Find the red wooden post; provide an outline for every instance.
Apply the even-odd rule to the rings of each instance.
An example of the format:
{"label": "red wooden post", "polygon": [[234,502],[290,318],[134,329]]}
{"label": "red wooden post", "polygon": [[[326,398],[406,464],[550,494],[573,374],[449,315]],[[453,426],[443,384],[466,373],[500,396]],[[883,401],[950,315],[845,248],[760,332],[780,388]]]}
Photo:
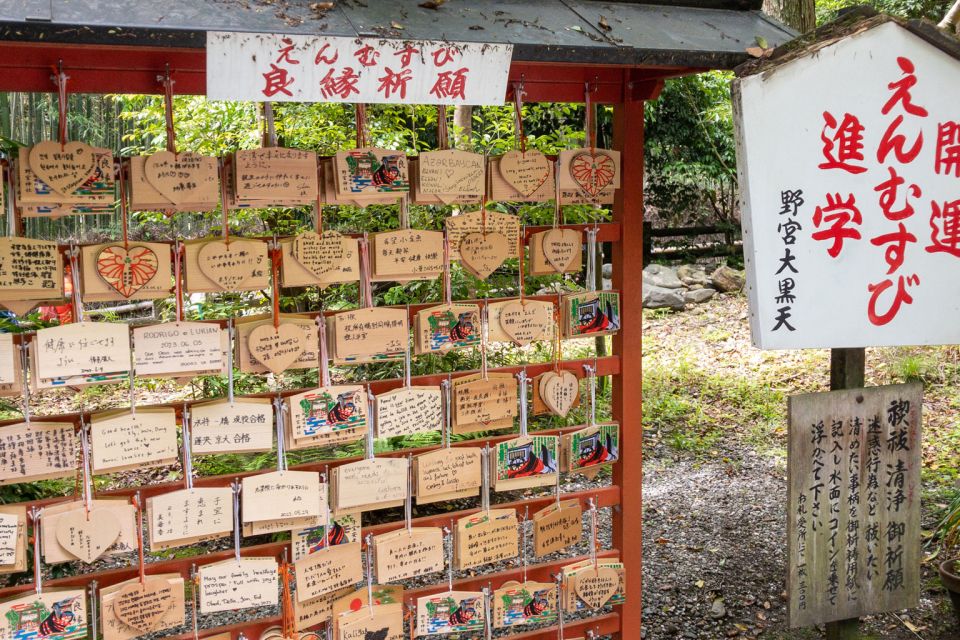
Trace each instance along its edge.
{"label": "red wooden post", "polygon": [[621,330],[613,339],[614,351],[621,359],[621,374],[613,379],[613,418],[620,423],[621,435],[620,464],[614,465],[614,483],[620,486],[622,492],[620,510],[613,513],[613,546],[619,550],[626,569],[627,606],[621,608],[621,638],[633,640],[640,638],[641,628],[642,548],[642,425],[641,420],[642,288],[641,275],[643,267],[643,188],[644,102],[635,97],[628,84],[624,89],[625,101],[614,105],[613,124],[613,147],[620,151],[622,160],[621,187],[616,198],[613,211],[614,220],[622,225],[620,242],[613,244],[613,287],[621,292]]}

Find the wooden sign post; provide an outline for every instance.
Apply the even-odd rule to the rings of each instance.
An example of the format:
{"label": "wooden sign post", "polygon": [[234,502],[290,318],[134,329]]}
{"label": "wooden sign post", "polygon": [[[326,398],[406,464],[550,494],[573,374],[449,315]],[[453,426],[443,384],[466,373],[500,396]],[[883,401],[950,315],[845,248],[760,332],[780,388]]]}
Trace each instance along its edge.
{"label": "wooden sign post", "polygon": [[919,605],[920,515],[919,509],[921,384],[909,384],[839,390],[824,394],[806,394],[789,398],[790,436],[788,458],[789,491],[788,518],[789,621],[792,627],[842,621],[831,626],[830,637],[845,638],[856,637],[856,616],[911,607]]}

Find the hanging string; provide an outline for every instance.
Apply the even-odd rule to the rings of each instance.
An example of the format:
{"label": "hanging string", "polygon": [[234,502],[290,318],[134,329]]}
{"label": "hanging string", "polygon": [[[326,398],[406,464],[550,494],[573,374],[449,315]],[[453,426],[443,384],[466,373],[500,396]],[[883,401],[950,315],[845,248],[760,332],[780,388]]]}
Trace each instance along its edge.
{"label": "hanging string", "polygon": [[553,228],[556,229],[559,225],[563,223],[563,214],[560,181],[560,167],[559,160],[554,162],[554,205]]}
{"label": "hanging string", "polygon": [[270,243],[272,283],[272,302],[273,324],[276,332],[279,332],[280,320],[280,286],[279,271],[282,258],[280,245],[275,237]]}
{"label": "hanging string", "polygon": [[198,619],[199,611],[199,607],[200,577],[195,564],[192,564],[190,576],[192,580],[193,586],[191,590],[192,620],[192,628],[194,640],[199,640],[199,624]]}
{"label": "hanging string", "polygon": [[555,581],[556,581],[557,596],[558,628],[558,640],[565,640],[565,633],[564,629],[565,617],[565,606],[563,597],[564,593],[564,587],[563,576],[562,572],[557,574]]}
{"label": "hanging string", "polygon": [[412,506],[413,484],[413,471],[412,454],[408,454],[407,459],[408,463],[407,472],[407,488],[405,502],[405,524],[408,535],[412,535]]}
{"label": "hanging string", "polygon": [[526,230],[525,225],[523,225],[518,236],[517,246],[518,256],[518,282],[519,300],[523,305],[524,297],[524,277],[525,273],[524,266],[525,249],[524,245],[524,241],[526,237]]}
{"label": "hanging string", "polygon": [[142,586],[145,582],[145,572],[144,553],[142,515],[143,511],[140,490],[133,495],[133,500],[136,510],[136,527],[138,551],[139,575],[139,579]]}
{"label": "hanging string", "polygon": [[[408,335],[405,341],[404,364],[404,388],[411,388],[411,368],[412,370],[411,355],[410,338]],[[407,317],[409,317],[410,311],[408,303],[407,308]]]}
{"label": "hanging string", "polygon": [[[323,233],[323,214],[322,189],[318,188],[314,207],[315,231],[318,235]],[[322,186],[324,184],[322,166],[319,156],[317,159],[317,171],[318,185]]]}
{"label": "hanging string", "polygon": [[282,582],[281,625],[284,638],[297,638],[296,621],[294,617],[293,596],[290,586],[291,580],[291,566],[287,560],[287,550],[284,548],[280,570],[280,574]]}
{"label": "hanging string", "polygon": [[366,579],[366,583],[368,599],[368,609],[371,616],[373,615],[373,591],[372,568],[372,536],[368,533],[365,539]]}
{"label": "hanging string", "polygon": [[599,544],[598,538],[597,515],[597,508],[596,503],[592,497],[588,501],[588,505],[590,509],[591,548],[590,546],[591,558],[595,571],[597,568],[598,563],[597,556],[597,552]]}
{"label": "hanging string", "polygon": [[485,299],[481,312],[481,342],[480,346],[481,356],[481,372],[483,380],[488,380],[488,372],[487,349],[489,334],[489,320],[488,303]]}
{"label": "hanging string", "polygon": [[399,208],[399,223],[400,229],[406,230],[410,228],[409,213],[409,205],[407,195],[405,194],[400,196],[398,200]]}
{"label": "hanging string", "polygon": [[360,308],[367,308],[373,306],[372,297],[372,292],[368,234],[365,232],[363,236],[359,241],[361,275],[360,284]]}
{"label": "hanging string", "polygon": [[84,320],[83,305],[80,292],[80,271],[79,262],[80,250],[78,246],[74,244],[68,251],[67,255],[69,256],[72,287],[72,297],[73,303],[74,321],[81,324]]}
{"label": "hanging string", "polygon": [[275,412],[277,447],[277,470],[281,473],[287,470],[284,436],[285,432],[285,418],[283,401],[278,391],[277,397],[273,401]]}
{"label": "hanging string", "polygon": [[327,346],[327,331],[325,318],[322,307],[319,312],[316,320],[318,327],[318,340],[319,344],[318,355],[318,373],[320,386],[325,387],[331,386],[331,379],[329,369]]}
{"label": "hanging string", "polygon": [[175,304],[176,322],[183,322],[184,318],[183,289],[182,286],[182,263],[185,253],[185,248],[178,238],[174,243],[173,252],[174,284]]}
{"label": "hanging string", "polygon": [[490,489],[489,462],[490,450],[488,444],[481,449],[481,460],[482,464],[481,475],[482,484],[481,501],[481,510],[488,514],[490,510]]}
{"label": "hanging string", "polygon": [[557,301],[554,307],[554,316],[553,355],[554,371],[560,373],[560,364],[562,357],[562,336],[560,324],[560,311],[562,307],[562,295],[558,290],[557,295]]}
{"label": "hanging string", "polygon": [[491,612],[491,607],[492,593],[490,587],[485,587],[482,589],[484,600],[484,634],[485,640],[492,640],[493,634],[493,624]]}
{"label": "hanging string", "polygon": [[366,392],[367,394],[367,414],[369,422],[365,439],[365,450],[366,458],[371,460],[375,458],[374,438],[375,426],[373,423],[375,414],[375,397],[368,384]]}
{"label": "hanging string", "polygon": [[441,381],[441,388],[443,396],[442,408],[443,414],[443,431],[442,436],[443,442],[443,446],[448,449],[451,445],[452,415],[451,407],[452,403],[452,385],[449,378]]}
{"label": "hanging string", "polygon": [[454,567],[455,527],[453,519],[450,519],[450,527],[444,527],[445,539],[445,544],[447,556],[448,580],[448,592],[453,592],[454,574]]}
{"label": "hanging string", "polygon": [[229,223],[229,200],[227,184],[228,172],[230,168],[224,158],[220,158],[218,162],[220,182],[222,218],[222,233],[223,241],[229,249],[230,242]]}
{"label": "hanging string", "polygon": [[239,513],[240,509],[240,496],[242,489],[242,484],[235,479],[231,484],[233,495],[233,503],[234,549],[235,561],[239,563],[241,560],[241,536],[240,517]]}
{"label": "hanging string", "polygon": [[42,593],[41,551],[40,553],[40,520],[43,514],[43,509],[33,506],[29,512],[32,524],[33,543],[34,579],[36,595],[41,597]]}
{"label": "hanging string", "polygon": [[523,583],[527,583],[528,573],[527,534],[529,519],[529,506],[524,506],[524,515],[519,524],[519,529],[522,569]]}
{"label": "hanging string", "polygon": [[452,304],[452,279],[451,275],[450,244],[448,231],[444,230],[444,242],[443,246],[444,254],[444,268],[443,272],[444,298],[444,303],[448,305]]}
{"label": "hanging string", "polygon": [[166,64],[164,76],[158,76],[158,80],[162,83],[164,90],[164,104],[166,131],[166,150],[176,154],[176,137],[174,128],[173,111],[173,82],[170,71],[170,65]]}
{"label": "hanging string", "polygon": [[524,92],[523,86],[523,81],[513,83],[514,108],[515,122],[515,130],[521,153],[525,155],[526,147],[526,143],[522,118],[522,103]]}
{"label": "hanging string", "polygon": [[439,150],[445,150],[449,148],[449,136],[447,118],[447,109],[446,105],[437,105],[438,112],[437,121],[438,125],[437,134],[437,145]]}
{"label": "hanging string", "polygon": [[596,372],[595,367],[588,365],[582,365],[586,375],[587,381],[589,408],[588,417],[588,426],[593,427],[596,423],[596,398],[595,394],[596,388]]}
{"label": "hanging string", "polygon": [[25,340],[18,345],[20,359],[22,396],[23,406],[22,410],[24,421],[29,427],[31,418],[30,400],[31,402],[31,390],[28,381],[28,377],[30,369],[30,350],[32,342],[28,342]]}
{"label": "hanging string", "polygon": [[129,251],[128,226],[128,211],[126,197],[126,189],[125,178],[126,170],[123,162],[121,159],[117,173],[119,178],[118,182],[119,188],[119,198],[122,228],[122,239],[125,251]]}
{"label": "hanging string", "polygon": [[184,483],[187,490],[193,490],[192,444],[192,431],[190,423],[190,412],[188,404],[184,402],[182,412],[182,431],[183,465]]}
{"label": "hanging string", "polygon": [[97,595],[98,581],[92,580],[88,586],[90,594],[90,609],[91,627],[91,637],[95,639],[98,637],[98,617],[99,605],[97,599]]}
{"label": "hanging string", "polygon": [[262,143],[262,147],[277,147],[277,138],[275,128],[274,114],[273,110],[272,103],[268,102],[263,103],[263,111],[265,127],[265,131]]}
{"label": "hanging string", "polygon": [[586,291],[596,291],[596,271],[597,241],[598,229],[595,227],[587,230],[587,262],[585,280],[586,278],[585,287]]}
{"label": "hanging string", "polygon": [[359,149],[363,149],[367,147],[366,117],[366,104],[356,103],[355,108],[356,146]]}
{"label": "hanging string", "polygon": [[52,79],[57,88],[58,98],[58,132],[59,140],[62,152],[67,141],[67,85],[69,78],[63,71],[63,62],[59,59],[56,72]]}
{"label": "hanging string", "polygon": [[585,115],[584,119],[585,127],[585,136],[587,145],[592,155],[595,151],[596,145],[596,127],[594,121],[595,118],[594,109],[591,98],[591,94],[596,90],[595,86],[591,87],[591,85],[588,81],[585,85]]}
{"label": "hanging string", "polygon": [[228,325],[227,329],[228,335],[227,364],[227,374],[228,378],[227,385],[227,395],[228,401],[231,406],[234,404],[234,346],[235,330],[233,317],[228,320]]}
{"label": "hanging string", "polygon": [[130,366],[128,372],[129,395],[130,413],[132,417],[136,417],[136,402],[135,379],[135,351],[131,348],[130,357]]}
{"label": "hanging string", "polygon": [[83,492],[83,499],[87,522],[89,521],[90,513],[92,506],[92,485],[90,469],[90,454],[89,435],[87,430],[87,426],[81,413],[80,420],[80,431],[82,462]]}
{"label": "hanging string", "polygon": [[525,368],[516,375],[519,382],[519,392],[518,396],[519,406],[519,434],[521,438],[526,438],[528,434],[527,407],[527,394],[528,378]]}

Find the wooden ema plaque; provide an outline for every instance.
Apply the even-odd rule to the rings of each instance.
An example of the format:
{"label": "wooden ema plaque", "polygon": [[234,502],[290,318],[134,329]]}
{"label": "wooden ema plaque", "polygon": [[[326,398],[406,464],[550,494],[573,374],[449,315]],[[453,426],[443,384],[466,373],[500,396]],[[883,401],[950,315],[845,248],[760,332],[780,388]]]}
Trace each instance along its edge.
{"label": "wooden ema plaque", "polygon": [[36,332],[35,346],[37,377],[44,380],[65,379],[77,376],[99,377],[109,373],[126,372],[130,369],[131,353],[130,337],[128,325],[121,323],[93,322],[81,322],[40,329]]}
{"label": "wooden ema plaque", "polygon": [[275,558],[258,558],[244,557],[239,560],[233,559],[201,566],[198,571],[199,583],[199,607],[202,614],[263,606],[275,606],[278,601],[278,564]]}
{"label": "wooden ema plaque", "polygon": [[19,315],[32,309],[35,302],[59,299],[63,297],[64,270],[62,257],[55,242],[14,237],[2,237],[0,241],[0,304],[8,308]]}
{"label": "wooden ema plaque", "polygon": [[221,240],[191,240],[184,242],[184,289],[191,293],[213,293],[227,291],[250,291],[270,288],[270,266],[267,243],[257,240],[248,240],[240,238],[231,238],[228,243]]}
{"label": "wooden ema plaque", "polygon": [[352,640],[361,638],[375,640],[404,640],[403,609],[402,603],[398,603],[375,605],[371,607],[363,606],[357,609],[345,613],[335,620],[335,640]]}
{"label": "wooden ema plaque", "polygon": [[194,322],[171,322],[133,328],[135,370],[138,377],[179,377],[222,373],[225,365],[223,354],[227,339],[224,330],[214,323]]}
{"label": "wooden ema plaque", "polygon": [[339,466],[331,470],[331,486],[332,508],[337,513],[346,510],[362,511],[399,506],[404,503],[407,496],[408,460],[404,458],[371,458]]}
{"label": "wooden ema plaque", "polygon": [[455,551],[454,555],[455,565],[460,571],[491,563],[517,557],[519,553],[519,541],[518,522],[515,509],[492,509],[459,519],[456,526]]}
{"label": "wooden ema plaque", "polygon": [[614,334],[619,331],[621,322],[620,301],[619,293],[611,291],[598,291],[567,294],[562,297],[560,320],[563,338],[580,338]]}
{"label": "wooden ema plaque", "polygon": [[553,275],[557,273],[580,273],[583,263],[583,235],[581,231],[571,229],[557,228],[532,234],[529,238],[529,275]]}
{"label": "wooden ema plaque", "polygon": [[565,500],[547,507],[533,514],[533,544],[535,557],[539,558],[555,552],[561,551],[580,541],[582,537],[582,508],[578,500]]}
{"label": "wooden ema plaque", "polygon": [[114,160],[111,149],[97,148],[78,142],[69,142],[62,149],[59,142],[45,141],[30,147],[22,147],[18,150],[17,201],[22,217],[37,217],[56,218],[66,215],[114,214],[115,208]]}
{"label": "wooden ema plaque", "polygon": [[130,199],[131,209],[153,211],[159,210],[178,211],[213,211],[218,207],[220,196],[220,187],[217,158],[189,152],[174,153],[169,151],[161,151],[149,156],[134,156],[130,158]]}
{"label": "wooden ema plaque", "polygon": [[443,353],[453,349],[464,348],[479,345],[481,341],[481,331],[480,308],[475,304],[443,304],[418,311],[415,317],[413,331],[416,354],[433,353]]}
{"label": "wooden ema plaque", "polygon": [[328,248],[332,238],[336,237],[340,245],[340,250],[334,253],[342,255],[335,268],[321,271],[321,275],[317,275],[310,267],[301,263],[294,251],[296,238],[288,238],[280,240],[281,255],[282,260],[280,274],[282,287],[317,286],[323,288],[333,284],[359,281],[360,277],[358,240],[332,231],[325,231],[322,237],[326,239],[324,247]]}
{"label": "wooden ema plaque", "polygon": [[443,427],[443,402],[441,390],[437,387],[403,387],[377,395],[374,404],[376,415],[375,424],[377,438],[383,438],[408,435],[432,431],[440,431]]}
{"label": "wooden ema plaque", "polygon": [[[275,368],[281,364],[285,365],[283,370],[316,368],[318,366],[319,350],[318,328],[315,319],[307,315],[295,314],[280,314],[279,319],[281,327],[287,327],[280,332],[274,331],[274,321],[271,315],[247,316],[235,319],[235,364],[241,372],[262,374],[272,371],[263,360]],[[295,329],[299,330],[303,337],[295,333]]]}
{"label": "wooden ema plaque", "polygon": [[417,615],[417,636],[439,634],[466,633],[480,631],[485,628],[485,597],[483,591],[447,591],[418,598],[416,607]]}
{"label": "wooden ema plaque", "polygon": [[235,397],[233,404],[225,399],[195,404],[190,407],[190,424],[191,450],[194,455],[210,454],[243,453],[270,451],[274,446],[274,413],[271,400],[267,398],[249,398]]}
{"label": "wooden ema plaque", "polygon": [[921,538],[920,515],[921,422],[922,384],[911,383],[793,396],[789,398],[788,500],[787,504],[789,623],[792,628],[919,606]]}
{"label": "wooden ema plaque", "polygon": [[141,407],[134,414],[128,409],[115,410],[92,415],[91,420],[91,465],[94,473],[112,473],[133,469],[168,465],[177,461],[179,456],[177,437],[176,415],[173,408],[155,407]]}
{"label": "wooden ema plaque", "polygon": [[409,191],[409,181],[406,155],[400,151],[372,148],[338,151],[333,158],[334,180],[337,195],[351,197],[389,193],[401,193]]}
{"label": "wooden ema plaque", "polygon": [[[61,518],[77,514],[86,520],[86,508],[83,501],[76,500],[48,506],[44,508],[40,531],[43,560],[45,564],[55,564],[80,560],[77,554],[61,544],[60,523]],[[137,550],[137,529],[136,508],[125,499],[96,499],[91,501],[91,520],[95,511],[97,516],[106,514],[119,524],[119,535],[101,555],[114,556]]]}
{"label": "wooden ema plaque", "polygon": [[184,580],[179,574],[148,575],[143,585],[137,578],[99,589],[103,640],[129,640],[148,633],[172,628],[183,625],[185,618]]}
{"label": "wooden ema plaque", "polygon": [[487,210],[484,224],[484,213],[479,210],[447,217],[444,221],[447,233],[450,250],[450,261],[461,260],[460,248],[465,236],[476,233],[498,233],[507,237],[507,250],[506,258],[516,258],[519,254],[520,223],[519,216]]}
{"label": "wooden ema plaque", "polygon": [[22,505],[0,505],[0,574],[18,573],[26,570],[26,507]]}
{"label": "wooden ema plaque", "polygon": [[331,351],[330,356],[334,364],[358,364],[404,358],[408,342],[408,317],[405,309],[399,309],[376,307],[369,307],[336,313],[328,318],[327,326],[329,339],[327,343]]}
{"label": "wooden ema plaque", "polygon": [[370,236],[370,253],[372,261],[372,280],[405,282],[437,278],[443,274],[444,266],[444,237],[442,232],[411,229],[400,230],[376,233]]}
{"label": "wooden ema plaque", "polygon": [[466,197],[475,202],[481,200],[485,191],[486,163],[484,155],[453,149],[446,149],[419,153],[417,165],[417,185],[419,193],[436,197],[443,205],[457,202],[459,197]]}
{"label": "wooden ema plaque", "polygon": [[405,528],[376,536],[372,539],[375,573],[378,582],[387,583],[426,575],[444,570],[445,560],[443,530],[438,527],[413,527],[409,529]]}
{"label": "wooden ema plaque", "polygon": [[554,328],[554,312],[555,306],[552,302],[526,299],[522,300],[518,299],[487,304],[489,330],[488,339],[493,342],[511,342],[519,346],[525,346],[535,341],[552,339]]}
{"label": "wooden ema plaque", "polygon": [[453,379],[453,433],[459,434],[485,430],[511,428],[513,424],[513,420],[518,414],[518,385],[513,375],[506,373],[490,373],[485,380],[480,373]]}
{"label": "wooden ema plaque", "polygon": [[319,516],[326,513],[326,486],[320,482],[320,475],[316,472],[286,470],[264,473],[243,478],[241,497],[244,522],[254,522]]}
{"label": "wooden ema plaque", "polygon": [[0,446],[9,454],[0,457],[0,485],[64,477],[73,476],[77,467],[77,442],[74,425],[70,423],[32,421],[28,423],[19,423],[0,428]]}
{"label": "wooden ema plaque", "polygon": [[[87,637],[89,620],[87,602],[89,597],[85,589],[47,588],[39,595],[32,591],[5,601],[0,606],[6,624],[0,626],[0,640],[16,640],[23,637],[24,633],[18,622],[25,618],[30,619],[30,612],[52,612],[58,609],[64,613],[58,621],[61,628],[43,637],[49,640],[68,640]],[[38,626],[46,622],[47,613],[44,619],[33,618],[32,626]],[[38,638],[36,631],[32,631],[33,635]]]}
{"label": "wooden ema plaque", "polygon": [[501,442],[495,446],[490,462],[493,485],[497,491],[524,489],[541,486],[551,486],[556,484],[559,469],[558,436],[530,435]]}
{"label": "wooden ema plaque", "polygon": [[[562,570],[564,588],[563,597],[565,610],[570,613],[595,609],[605,604],[616,605],[626,603],[625,576],[623,563],[616,558],[602,558],[595,563],[589,559],[565,566]],[[612,580],[610,570],[616,574],[616,578]],[[581,575],[584,579],[578,590]],[[601,598],[605,598],[601,604],[596,604]],[[611,581],[616,583],[611,590]]]}
{"label": "wooden ema plaque", "polygon": [[364,579],[361,546],[358,542],[330,547],[302,558],[295,563],[296,584],[296,600],[302,603],[322,596],[331,592],[353,586]]}
{"label": "wooden ema plaque", "polygon": [[587,474],[596,472],[600,467],[619,461],[620,443],[619,438],[620,434],[619,425],[615,423],[604,423],[562,435],[560,453],[561,469],[566,472]]}
{"label": "wooden ema plaque", "polygon": [[557,620],[557,584],[529,581],[522,583],[510,581],[492,593],[492,623],[495,628],[512,628],[525,625],[552,624]]}
{"label": "wooden ema plaque", "polygon": [[559,196],[561,204],[613,204],[616,190],[620,188],[620,153],[614,150],[581,148],[561,151],[558,155]]}
{"label": "wooden ema plaque", "polygon": [[152,551],[184,546],[223,537],[231,534],[233,530],[233,502],[232,489],[228,487],[194,487],[196,488],[174,491],[147,498],[148,539]]}
{"label": "wooden ema plaque", "polygon": [[290,396],[286,400],[289,412],[288,424],[294,441],[308,444],[322,441],[323,436],[345,434],[354,439],[366,433],[368,426],[366,393],[363,387],[358,385],[333,385],[303,392]]}
{"label": "wooden ema plaque", "polygon": [[418,504],[426,504],[472,497],[478,495],[482,486],[481,447],[449,447],[417,455],[413,458],[414,490]]}
{"label": "wooden ema plaque", "polygon": [[273,206],[294,206],[309,205],[316,202],[319,190],[316,152],[278,147],[265,148],[237,151],[232,157],[234,196],[236,205],[256,207]]}

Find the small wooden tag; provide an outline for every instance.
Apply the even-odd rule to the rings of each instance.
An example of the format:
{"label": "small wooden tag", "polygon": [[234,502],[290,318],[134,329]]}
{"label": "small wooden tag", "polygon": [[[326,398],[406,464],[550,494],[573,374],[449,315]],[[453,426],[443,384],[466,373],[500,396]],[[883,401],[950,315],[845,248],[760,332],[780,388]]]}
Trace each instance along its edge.
{"label": "small wooden tag", "polygon": [[182,152],[178,154],[168,151],[160,151],[146,158],[144,166],[144,174],[148,182],[162,195],[175,204],[200,202],[205,199],[200,195],[208,188],[206,183],[216,179],[216,159],[190,152]]}
{"label": "small wooden tag", "polygon": [[525,346],[531,342],[549,336],[549,332],[553,325],[553,305],[548,302],[526,300],[522,301],[518,300],[503,306],[499,317],[500,325],[504,332],[519,346]]}
{"label": "small wooden tag", "polygon": [[600,608],[615,595],[619,587],[619,576],[616,570],[609,567],[600,567],[596,569],[590,568],[581,571],[576,574],[576,582],[575,587],[577,595],[588,605],[594,609]]}
{"label": "small wooden tag", "polygon": [[92,176],[96,168],[96,159],[93,147],[80,142],[70,142],[63,146],[58,141],[44,141],[36,144],[30,149],[29,156],[30,168],[36,176],[53,189],[65,196],[71,195]]}
{"label": "small wooden tag", "polygon": [[542,243],[542,248],[545,259],[558,273],[564,273],[567,269],[577,258],[581,250],[582,244],[581,232],[571,229],[556,228],[544,232]]}
{"label": "small wooden tag", "polygon": [[531,196],[541,187],[550,175],[550,162],[540,151],[533,149],[528,149],[524,152],[513,150],[509,151],[500,158],[499,165],[500,174],[512,187],[525,196]]}
{"label": "small wooden tag", "polygon": [[276,327],[271,324],[264,324],[253,329],[249,335],[248,346],[250,353],[262,364],[275,374],[281,373],[296,361],[307,346],[307,337],[299,325],[290,323],[283,323]]}
{"label": "small wooden tag", "polygon": [[543,375],[540,382],[540,397],[550,410],[561,417],[565,417],[574,404],[579,392],[579,380],[574,374],[568,371],[563,371],[559,373],[549,372]]}
{"label": "small wooden tag", "polygon": [[88,515],[85,509],[78,509],[62,515],[57,521],[56,536],[57,540],[63,548],[87,564],[91,563],[105,553],[117,539],[121,532],[120,522],[112,512],[106,509],[92,509]]}
{"label": "small wooden tag", "polygon": [[346,256],[342,235],[333,231],[326,231],[322,235],[308,231],[299,235],[294,239],[292,252],[296,260],[304,267],[319,278],[335,271],[339,270]]}
{"label": "small wooden tag", "polygon": [[538,558],[554,552],[559,551],[579,542],[582,536],[582,508],[578,500],[570,500],[547,507],[533,515],[534,527],[534,555]]}
{"label": "small wooden tag", "polygon": [[463,267],[481,280],[486,279],[495,269],[499,267],[509,255],[509,243],[507,237],[501,233],[490,232],[486,233],[471,233],[464,236],[459,247],[460,257]]}
{"label": "small wooden tag", "polygon": [[126,249],[120,245],[110,245],[101,250],[96,259],[96,272],[105,283],[125,298],[129,298],[143,287],[156,275],[159,265],[158,257],[153,250],[145,246],[132,246]]}
{"label": "small wooden tag", "polygon": [[221,241],[211,241],[204,244],[200,249],[197,256],[199,267],[203,274],[218,285],[222,290],[231,291],[237,289],[250,278],[257,265],[257,252],[250,247],[257,241],[243,240],[232,240],[228,243]]}
{"label": "small wooden tag", "polygon": [[175,605],[174,587],[170,582],[164,579],[148,579],[143,583],[137,583],[126,586],[118,594],[113,606],[116,617],[121,621],[145,633],[151,632],[159,627],[164,617]]}

